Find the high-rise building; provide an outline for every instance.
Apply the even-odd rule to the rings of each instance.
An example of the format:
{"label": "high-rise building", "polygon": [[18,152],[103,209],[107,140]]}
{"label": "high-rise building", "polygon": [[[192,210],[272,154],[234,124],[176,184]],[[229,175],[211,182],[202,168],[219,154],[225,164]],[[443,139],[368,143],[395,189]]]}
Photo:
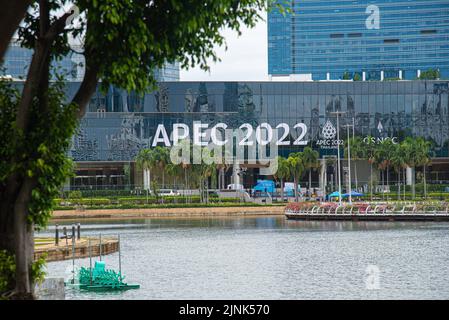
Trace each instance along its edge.
{"label": "high-rise building", "polygon": [[[4,58],[2,74],[10,76],[17,79],[25,79],[27,75],[28,69],[34,51],[21,47],[19,43],[15,41],[12,41]],[[53,67],[56,67],[58,73],[63,74],[66,81],[82,81],[84,76],[84,56],[78,52],[82,51],[82,46],[72,46],[72,51],[60,60],[53,62]],[[154,71],[157,81],[179,81],[179,63],[175,63],[171,64],[167,64],[163,69]]]}
{"label": "high-rise building", "polygon": [[[272,76],[288,76],[295,75],[294,79],[312,80],[341,79],[345,76],[353,78],[356,73],[361,79],[378,80],[393,78],[414,79],[422,72],[431,69],[438,69],[442,78],[449,78],[449,1],[409,0],[342,0],[334,1],[312,0],[291,0],[291,10],[283,15],[276,9],[268,13],[268,73]],[[285,1],[278,0],[285,5]]]}

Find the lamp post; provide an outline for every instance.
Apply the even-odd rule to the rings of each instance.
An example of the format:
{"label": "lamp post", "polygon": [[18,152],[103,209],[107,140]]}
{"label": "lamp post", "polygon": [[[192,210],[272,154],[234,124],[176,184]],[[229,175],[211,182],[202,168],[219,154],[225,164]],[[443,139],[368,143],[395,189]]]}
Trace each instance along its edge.
{"label": "lamp post", "polygon": [[336,111],[334,112],[330,112],[331,115],[335,115],[337,118],[337,166],[338,187],[339,188],[338,193],[339,191],[339,206],[343,205],[342,204],[342,200],[341,179],[340,158],[340,148],[339,129],[339,121],[340,115],[346,114],[346,112],[342,111]]}
{"label": "lamp post", "polygon": [[344,126],[347,128],[347,132],[348,150],[348,169],[349,187],[349,204],[353,205],[352,204],[352,196],[351,175],[351,161],[350,144],[350,140],[349,142],[350,137],[349,132],[349,128],[352,127],[354,131],[354,125],[353,125],[348,124]]}

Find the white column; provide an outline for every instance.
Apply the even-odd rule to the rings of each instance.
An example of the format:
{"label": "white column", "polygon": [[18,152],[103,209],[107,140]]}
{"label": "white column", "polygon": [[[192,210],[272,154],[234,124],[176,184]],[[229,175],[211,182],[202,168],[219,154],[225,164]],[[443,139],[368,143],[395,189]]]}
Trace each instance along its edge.
{"label": "white column", "polygon": [[238,162],[234,160],[233,169],[233,180],[234,187],[238,188],[237,187],[237,184],[240,184],[240,176],[238,174],[240,167]]}
{"label": "white column", "polygon": [[366,81],[366,72],[362,72],[362,81]]}
{"label": "white column", "polygon": [[330,73],[328,73],[330,72],[326,73],[326,80],[329,81],[330,81]]}
{"label": "white column", "polygon": [[402,81],[403,77],[403,71],[401,70],[399,70],[399,76],[398,74],[399,79],[401,79]]}
{"label": "white column", "polygon": [[322,159],[320,162],[320,171],[319,188],[324,192],[325,192],[326,184],[326,164],[325,159]]}
{"label": "white column", "polygon": [[382,69],[381,74],[381,79],[379,80],[384,81],[384,72]]}
{"label": "white column", "polygon": [[144,190],[147,190],[148,188],[148,181],[147,170],[145,169],[143,169],[143,180]]}
{"label": "white column", "polygon": [[406,170],[406,184],[408,185],[412,185],[413,183],[413,169],[409,167],[407,167]]}
{"label": "white column", "polygon": [[421,74],[421,70],[418,69],[417,72],[417,77],[419,78]]}

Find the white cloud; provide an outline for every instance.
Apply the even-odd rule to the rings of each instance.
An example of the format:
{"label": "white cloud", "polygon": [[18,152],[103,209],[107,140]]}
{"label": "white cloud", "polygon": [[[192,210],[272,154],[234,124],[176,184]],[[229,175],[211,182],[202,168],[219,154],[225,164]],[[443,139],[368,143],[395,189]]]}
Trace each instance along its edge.
{"label": "white cloud", "polygon": [[[217,63],[209,62],[210,72],[205,72],[197,67],[186,70],[180,70],[180,81],[251,81],[262,81],[268,79],[267,64],[267,28],[266,21],[260,21],[254,28],[250,29],[246,28],[242,29],[242,35],[239,37],[236,32],[227,29],[222,32],[229,48],[226,52],[223,47],[216,47],[217,56],[223,61]],[[261,15],[266,19],[266,13]]]}

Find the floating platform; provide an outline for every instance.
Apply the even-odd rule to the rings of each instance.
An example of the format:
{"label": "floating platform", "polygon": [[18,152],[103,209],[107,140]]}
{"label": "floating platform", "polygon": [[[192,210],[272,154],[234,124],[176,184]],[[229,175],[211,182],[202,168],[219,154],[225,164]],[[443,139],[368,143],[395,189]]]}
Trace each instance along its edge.
{"label": "floating platform", "polygon": [[296,220],[305,220],[310,221],[317,220],[340,221],[413,221],[417,222],[422,221],[449,221],[449,213],[357,213],[353,214],[349,213],[313,213],[295,212],[286,210],[285,215],[287,219]]}
{"label": "floating platform", "polygon": [[[64,239],[60,240],[58,245],[55,244],[54,238],[43,238],[35,237],[35,243],[34,260],[38,260],[41,256],[46,255],[46,261],[49,262],[54,261],[69,260],[73,258],[71,238],[66,243]],[[112,238],[103,237],[101,241],[101,252],[100,249],[100,242],[99,238],[90,238],[90,248],[92,256],[98,256],[99,254],[106,255],[114,253],[119,250],[119,240]],[[82,238],[75,241],[74,259],[89,257],[89,238]]]}

